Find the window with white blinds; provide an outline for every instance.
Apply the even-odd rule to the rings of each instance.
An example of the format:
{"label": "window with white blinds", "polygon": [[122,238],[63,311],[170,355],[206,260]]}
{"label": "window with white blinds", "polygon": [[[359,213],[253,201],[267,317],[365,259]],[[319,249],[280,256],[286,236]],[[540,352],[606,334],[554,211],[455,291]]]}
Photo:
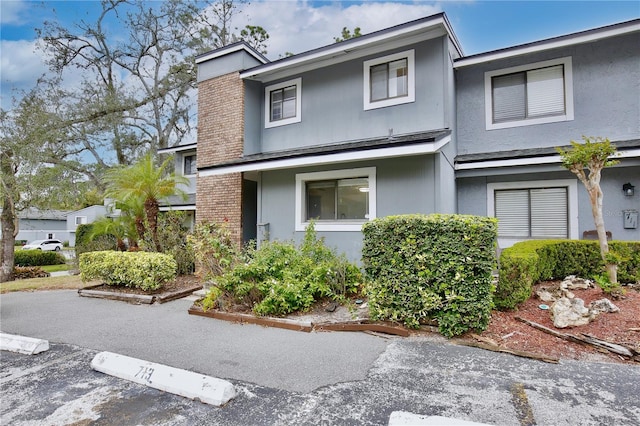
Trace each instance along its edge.
{"label": "window with white blinds", "polygon": [[495,215],[498,220],[498,233],[500,237],[533,238],[565,238],[569,237],[568,214],[568,192],[566,187],[548,188],[514,189],[497,190],[494,192],[495,202]]}
{"label": "window with white blinds", "polygon": [[485,72],[485,106],[486,126],[488,130],[574,120],[572,58],[565,57],[556,59]]}
{"label": "window with white blinds", "polygon": [[493,77],[492,83],[493,87],[493,118],[494,122],[517,120],[552,115],[565,114],[564,65],[555,66]]}

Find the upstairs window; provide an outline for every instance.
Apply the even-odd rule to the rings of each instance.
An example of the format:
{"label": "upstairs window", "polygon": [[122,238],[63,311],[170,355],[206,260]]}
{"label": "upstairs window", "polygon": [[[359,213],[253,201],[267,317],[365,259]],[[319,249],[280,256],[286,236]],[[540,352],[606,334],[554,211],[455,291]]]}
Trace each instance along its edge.
{"label": "upstairs window", "polygon": [[186,176],[191,175],[195,175],[197,170],[196,165],[196,154],[192,154],[194,155],[185,155],[183,158],[183,174]]}
{"label": "upstairs window", "polygon": [[75,219],[75,225],[87,224],[87,217],[85,216],[76,216]]}
{"label": "upstairs window", "polygon": [[273,127],[295,123],[301,121],[301,78],[269,86],[265,88],[265,128]]}
{"label": "upstairs window", "polygon": [[410,50],[364,62],[364,109],[367,110],[413,102],[415,99],[415,68],[414,51]]}
{"label": "upstairs window", "polygon": [[487,125],[487,129],[494,129],[572,120],[573,118],[572,81],[571,58],[561,59],[485,73],[485,86]]}

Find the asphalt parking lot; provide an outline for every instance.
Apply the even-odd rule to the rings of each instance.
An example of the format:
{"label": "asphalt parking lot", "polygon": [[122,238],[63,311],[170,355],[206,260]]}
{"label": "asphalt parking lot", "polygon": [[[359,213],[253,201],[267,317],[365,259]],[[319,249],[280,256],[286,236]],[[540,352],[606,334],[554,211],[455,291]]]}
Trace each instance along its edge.
{"label": "asphalt parking lot", "polygon": [[[435,415],[496,425],[603,425],[640,425],[640,367],[629,365],[564,361],[556,365],[446,343],[442,338],[383,338],[357,333],[305,333],[229,323],[187,315],[188,299],[162,305],[138,306],[113,301],[81,298],[71,291],[29,293],[11,293],[0,296],[1,332],[49,339],[51,350],[32,356],[2,351],[0,355],[0,424],[33,425],[101,424],[110,425],[194,425],[198,424],[251,425],[386,425],[393,411],[405,411],[425,415]],[[103,349],[229,380],[236,387],[237,397],[219,408],[112,377],[92,370],[89,362]]]}

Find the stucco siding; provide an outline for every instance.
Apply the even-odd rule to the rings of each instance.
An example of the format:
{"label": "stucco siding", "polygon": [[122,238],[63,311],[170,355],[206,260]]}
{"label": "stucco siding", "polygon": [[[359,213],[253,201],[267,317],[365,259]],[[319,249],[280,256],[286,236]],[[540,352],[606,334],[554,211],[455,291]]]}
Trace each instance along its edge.
{"label": "stucco siding", "polygon": [[[457,87],[458,154],[465,154],[566,145],[572,140],[579,140],[581,135],[602,136],[614,140],[622,140],[638,138],[640,134],[640,59],[638,52],[640,33],[604,40],[598,42],[576,45],[564,48],[456,69]],[[484,72],[503,69],[563,57],[572,57],[574,120],[486,131],[485,114]]]}
{"label": "stucco siding", "polygon": [[[394,134],[400,134],[445,128],[445,88],[443,83],[445,71],[443,44],[442,39],[435,39],[398,49],[304,73],[299,76],[302,80],[302,98],[301,122],[272,128],[264,128],[264,100],[261,102],[262,110],[260,117],[262,123],[261,138],[263,152],[278,151],[295,148],[388,135],[391,129]],[[365,111],[363,107],[363,65],[364,61],[415,48],[416,102]],[[262,96],[264,98],[264,87],[287,80],[279,80],[264,84]]]}
{"label": "stucco siding", "polygon": [[[376,179],[377,217],[399,214],[420,213],[435,213],[435,174],[434,155],[425,156],[400,158],[374,162],[361,162],[337,165],[331,168],[325,167],[318,167],[262,172],[260,181],[258,222],[269,224],[269,235],[271,240],[301,240],[304,232],[295,232],[295,178],[297,173],[367,167],[376,167]],[[338,247],[340,252],[344,252],[350,259],[359,261],[361,256],[362,242],[362,234],[357,231],[351,232],[319,232],[330,247]]]}

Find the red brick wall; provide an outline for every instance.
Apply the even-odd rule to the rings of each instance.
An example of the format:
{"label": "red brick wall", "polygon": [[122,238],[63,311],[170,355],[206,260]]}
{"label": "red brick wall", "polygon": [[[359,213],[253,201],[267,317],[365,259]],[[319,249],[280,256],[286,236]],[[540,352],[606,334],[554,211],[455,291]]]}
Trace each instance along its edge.
{"label": "red brick wall", "polygon": [[[215,165],[241,157],[243,152],[244,120],[244,85],[237,72],[235,72],[198,83],[198,131],[197,162],[198,168]],[[196,197],[197,222],[227,222],[237,243],[242,244],[242,173],[232,173],[220,176],[198,177]]]}

